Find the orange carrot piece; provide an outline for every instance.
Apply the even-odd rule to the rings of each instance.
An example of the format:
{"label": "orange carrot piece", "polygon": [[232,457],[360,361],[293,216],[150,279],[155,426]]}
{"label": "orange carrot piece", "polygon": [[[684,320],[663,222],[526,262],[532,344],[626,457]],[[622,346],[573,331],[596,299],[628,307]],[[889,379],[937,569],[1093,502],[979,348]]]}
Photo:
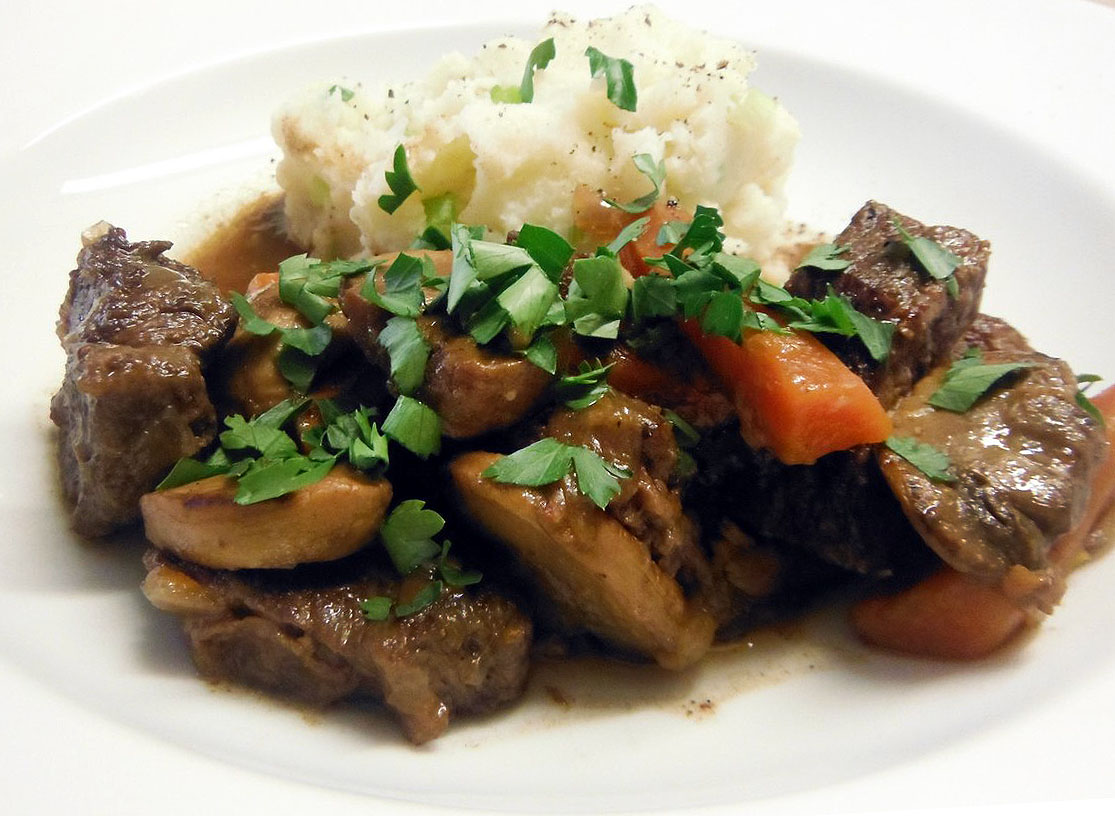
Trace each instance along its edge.
{"label": "orange carrot piece", "polygon": [[1010,601],[995,587],[981,584],[950,568],[945,568],[897,595],[867,599],[856,604],[851,611],[852,625],[859,636],[869,644],[901,652],[928,657],[961,660],[972,660],[986,657],[1019,632],[1026,622],[1026,613]]}
{"label": "orange carrot piece", "polygon": [[889,416],[865,383],[814,337],[805,333],[746,332],[741,344],[724,337],[704,334],[695,320],[682,322],[682,328],[732,395],[740,420],[742,436],[754,447],[768,447],[785,464],[811,464],[825,454],[862,444],[882,442],[893,430]]}
{"label": "orange carrot piece", "polygon": [[693,215],[661,199],[644,213],[632,214],[606,204],[599,193],[583,185],[575,190],[573,203],[574,211],[574,224],[593,244],[604,246],[610,243],[623,228],[639,218],[646,217],[650,220],[640,236],[623,247],[618,255],[621,265],[635,278],[655,271],[642,260],[647,257],[659,257],[672,249],[673,244],[658,245],[657,238],[663,224],[673,221],[690,221]]}

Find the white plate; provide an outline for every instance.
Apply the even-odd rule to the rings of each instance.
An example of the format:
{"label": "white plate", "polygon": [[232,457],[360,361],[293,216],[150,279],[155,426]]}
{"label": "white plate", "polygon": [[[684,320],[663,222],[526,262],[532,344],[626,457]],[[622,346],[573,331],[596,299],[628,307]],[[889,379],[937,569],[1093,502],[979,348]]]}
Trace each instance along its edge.
{"label": "white plate", "polygon": [[[56,14],[76,15],[43,56],[49,18],[18,20],[4,67],[19,89],[2,107],[14,133],[1,142],[4,438],[9,452],[0,480],[6,540],[0,551],[0,692],[6,702],[1,776],[18,812],[64,806],[84,812],[269,810],[375,805],[378,812],[450,807],[519,811],[637,811],[748,804],[750,811],[845,810],[1115,796],[1106,761],[1115,753],[1115,707],[1105,693],[1115,679],[1115,643],[1107,631],[1115,560],[1098,563],[1074,577],[1065,605],[1025,648],[980,666],[958,667],[889,658],[856,648],[835,616],[818,622],[811,637],[764,645],[678,679],[602,669],[610,695],[576,683],[568,711],[538,692],[512,713],[459,726],[431,747],[413,750],[373,713],[350,709],[309,722],[299,713],[242,695],[215,693],[195,679],[173,623],[147,607],[137,590],[139,548],[79,545],[67,532],[56,495],[46,412],[63,361],[51,329],[82,227],[103,217],[127,228],[133,237],[181,237],[228,192],[269,173],[268,116],[279,99],[308,79],[341,74],[410,76],[449,46],[468,50],[496,33],[533,31],[549,5],[482,3],[446,10],[415,2],[395,13],[389,34],[362,19],[359,2],[337,4],[294,31],[282,23],[284,4],[232,10],[204,1],[188,17],[155,3],[117,29],[113,16],[62,3]],[[1114,126],[1115,79],[1104,55],[1115,36],[1115,13],[1080,2],[989,5],[935,4],[749,4],[663,3],[667,11],[759,48],[758,86],[780,95],[802,123],[804,137],[791,189],[793,216],[835,230],[869,196],[929,221],[958,223],[992,240],[995,250],[985,305],[1027,331],[1037,346],[1088,370],[1115,375],[1115,355],[1103,339],[1115,290],[1115,163],[1107,146]],[[173,42],[149,38],[166,24],[175,29]],[[106,100],[52,128],[52,119]],[[434,19],[451,24],[415,32]]]}

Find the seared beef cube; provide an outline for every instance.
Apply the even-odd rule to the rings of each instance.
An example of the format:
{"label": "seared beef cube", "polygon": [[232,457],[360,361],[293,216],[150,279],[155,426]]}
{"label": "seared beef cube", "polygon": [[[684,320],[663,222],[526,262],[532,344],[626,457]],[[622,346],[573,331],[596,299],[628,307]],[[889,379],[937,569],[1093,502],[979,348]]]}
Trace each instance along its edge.
{"label": "seared beef cube", "polygon": [[102,223],[86,233],[56,329],[69,356],[63,386],[52,402],[52,420],[61,428],[60,461],[66,495],[74,502],[72,522],[75,529],[84,535],[102,535],[138,517],[138,497],[153,488],[177,459],[194,454],[214,439],[217,421],[202,376],[203,361],[231,335],[236,323],[236,311],[193,269],[163,256],[169,242],[128,243],[124,231]]}
{"label": "seared beef cube", "polygon": [[1023,344],[1021,336],[1003,322],[983,318],[954,350],[957,357],[971,344],[983,348],[983,362],[989,364],[1023,362],[1030,366],[1004,378],[965,413],[936,409],[927,404],[950,366],[946,363],[924,378],[894,409],[895,436],[912,437],[947,454],[953,482],[936,481],[888,449],[878,452],[882,471],[911,522],[937,554],[952,567],[986,582],[1000,584],[1021,602],[1050,609],[1062,590],[1049,558],[1054,542],[1082,518],[1090,492],[1092,477],[1107,448],[1103,429],[1076,402],[1077,381],[1066,362],[1037,353]]}
{"label": "seared beef cube", "polygon": [[785,465],[767,451],[753,449],[743,441],[734,423],[704,435],[693,453],[699,467],[689,489],[689,498],[711,518],[726,517],[759,542],[779,548],[793,547],[808,551],[826,562],[862,575],[883,578],[915,569],[927,553],[923,542],[910,525],[879,471],[871,447],[861,447],[824,456],[812,465]]}
{"label": "seared beef cube", "polygon": [[[824,298],[829,287],[850,299],[854,307],[868,316],[897,324],[889,357],[881,364],[873,360],[859,340],[827,333],[817,336],[868,383],[885,407],[890,407],[933,367],[942,362],[978,313],[990,250],[989,244],[966,230],[945,226],[926,226],[874,201],[865,204],[834,242],[849,249],[841,257],[852,264],[840,273],[808,267],[796,270],[785,287],[793,294],[805,298]],[[951,295],[945,282],[931,278],[920,266],[903,242],[895,221],[914,237],[927,237],[961,259],[954,273],[957,292]]]}
{"label": "seared beef cube", "polygon": [[197,356],[182,346],[131,347],[87,342],[70,350],[64,384],[51,403],[51,418],[64,432],[60,441],[60,460],[65,494],[72,504],[72,525],[77,532],[90,536],[102,535],[139,517],[139,498],[151,489],[178,459],[194,453],[215,438],[216,416],[206,391]]}
{"label": "seared beef cube", "polygon": [[[473,437],[511,426],[523,419],[539,402],[551,380],[551,376],[523,357],[480,346],[469,336],[453,332],[446,317],[423,315],[416,319],[430,350],[423,383],[415,395],[435,409],[442,421],[442,431],[447,437],[460,439]],[[357,278],[348,283],[341,295],[342,310],[350,322],[353,338],[372,362],[385,369],[389,364],[387,353],[379,343],[379,335],[392,315],[359,295],[364,278]]]}
{"label": "seared beef cube", "polygon": [[65,349],[80,343],[97,342],[128,346],[182,346],[204,357],[228,338],[236,326],[236,311],[213,284],[203,280],[195,269],[163,255],[171,246],[170,242],[160,241],[129,243],[123,230],[101,222],[83,236],[84,247],[78,256],[78,267],[71,272],[69,293],[61,308],[57,332]]}
{"label": "seared beef cube", "polygon": [[197,669],[208,679],[235,682],[295,700],[324,705],[349,697],[377,698],[394,714],[411,742],[422,743],[441,735],[456,716],[492,711],[508,705],[520,696],[525,686],[532,631],[530,622],[511,602],[488,591],[446,587],[436,601],[410,616],[373,622],[364,616],[360,603],[375,596],[399,598],[409,589],[359,557],[328,568],[302,567],[291,572],[216,571],[192,565],[152,550],[144,557],[148,571],[143,590],[155,607],[181,615]]}

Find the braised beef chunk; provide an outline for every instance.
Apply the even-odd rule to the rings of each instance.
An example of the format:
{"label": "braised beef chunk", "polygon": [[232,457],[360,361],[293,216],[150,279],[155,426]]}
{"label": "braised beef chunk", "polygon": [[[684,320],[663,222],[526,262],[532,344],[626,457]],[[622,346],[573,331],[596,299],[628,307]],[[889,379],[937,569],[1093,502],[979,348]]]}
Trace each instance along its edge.
{"label": "braised beef chunk", "polygon": [[82,535],[102,535],[139,517],[138,497],[153,488],[177,459],[197,452],[214,438],[217,422],[202,374],[202,361],[233,332],[236,313],[196,271],[161,255],[170,245],[165,242],[128,243],[122,230],[102,224],[84,236],[85,245],[71,274],[69,292],[60,312],[58,332],[68,356],[64,382],[52,403],[51,417],[61,430],[59,454],[65,492],[73,504],[72,525]]}
{"label": "braised beef chunk", "polygon": [[1069,365],[1021,345],[1021,336],[1000,321],[981,320],[955,349],[958,358],[971,343],[983,348],[982,361],[987,364],[1022,362],[1030,366],[1004,378],[964,414],[933,408],[927,402],[940,386],[949,364],[942,365],[921,381],[894,409],[895,435],[914,438],[947,454],[953,482],[936,481],[891,451],[880,449],[879,458],[883,473],[910,520],[932,549],[954,568],[988,582],[1003,583],[1013,592],[1033,596],[1022,600],[1049,607],[1060,591],[1049,569],[1049,554],[1054,542],[1083,516],[1095,468],[1107,451],[1102,427],[1075,402],[1077,383]]}
{"label": "braised beef chunk", "polygon": [[424,316],[419,322],[423,335],[431,347],[424,383],[418,393],[442,418],[444,434],[451,438],[467,438],[509,427],[524,418],[537,404],[550,383],[550,375],[523,357],[480,348],[470,336],[456,335],[447,330],[446,321]]}
{"label": "braised beef chunk", "polygon": [[84,246],[78,256],[78,267],[71,272],[69,293],[61,308],[58,330],[64,349],[85,342],[109,343],[126,346],[182,346],[204,357],[228,338],[236,326],[237,313],[214,285],[201,279],[198,271],[163,255],[171,246],[170,242],[158,241],[129,243],[123,230],[101,222],[83,236]]}
{"label": "braised beef chunk", "polygon": [[400,597],[408,588],[357,556],[328,569],[304,567],[287,573],[211,570],[175,560],[152,549],[144,558],[148,573],[143,590],[155,607],[181,615],[198,670],[209,679],[230,681],[321,706],[348,697],[376,698],[394,713],[411,742],[422,743],[441,735],[456,716],[486,712],[508,705],[521,695],[526,681],[532,630],[530,622],[511,602],[488,591],[446,588],[434,603],[408,617],[373,622],[364,616],[360,603],[374,596]]}
{"label": "braised beef chunk", "polygon": [[690,501],[704,509],[704,513],[727,518],[759,542],[781,548],[807,551],[825,562],[862,575],[882,577],[916,568],[926,554],[925,546],[905,518],[898,503],[879,472],[871,448],[865,447],[825,455],[812,465],[785,465],[767,451],[753,449],[743,441],[736,426],[732,424],[704,435],[694,452],[698,468],[687,493]]}
{"label": "braised beef chunk", "polygon": [[607,511],[635,537],[647,545],[658,566],[671,577],[677,578],[690,590],[709,587],[708,562],[698,546],[696,527],[683,511],[676,473],[679,451],[671,425],[660,409],[635,398],[611,391],[593,405],[580,411],[560,409],[553,413],[544,434],[569,444],[587,447],[606,460],[630,470],[632,477],[621,481],[621,492],[608,504]]}
{"label": "braised beef chunk", "polygon": [[100,536],[139,517],[139,498],[154,487],[178,458],[194,453],[214,438],[217,423],[195,355],[183,347],[130,347],[92,343],[75,346],[69,354],[64,384],[51,403],[51,419],[63,430],[59,451],[64,490],[72,506],[72,525],[81,535]]}
{"label": "braised beef chunk", "polygon": [[[443,434],[449,438],[463,439],[510,427],[526,417],[537,405],[550,383],[551,377],[524,357],[478,346],[471,336],[454,333],[445,317],[423,315],[416,319],[423,336],[431,348],[422,384],[416,395],[432,407],[441,416]],[[351,325],[353,337],[370,361],[384,368],[389,365],[387,353],[377,340],[391,314],[359,295],[364,280],[360,278],[349,282],[341,294],[341,306]]]}
{"label": "braised beef chunk", "polygon": [[[874,361],[859,340],[821,333],[817,336],[870,385],[885,407],[891,407],[922,376],[944,359],[978,313],[990,250],[989,244],[967,231],[953,227],[924,225],[872,200],[860,209],[834,242],[849,249],[841,257],[852,264],[840,273],[808,267],[795,271],[785,287],[795,295],[807,298],[824,298],[829,287],[850,299],[856,309],[873,318],[896,323],[891,352],[883,364]],[[961,260],[954,273],[956,292],[951,295],[945,282],[933,279],[923,270],[903,242],[895,220],[912,236],[929,238]]]}

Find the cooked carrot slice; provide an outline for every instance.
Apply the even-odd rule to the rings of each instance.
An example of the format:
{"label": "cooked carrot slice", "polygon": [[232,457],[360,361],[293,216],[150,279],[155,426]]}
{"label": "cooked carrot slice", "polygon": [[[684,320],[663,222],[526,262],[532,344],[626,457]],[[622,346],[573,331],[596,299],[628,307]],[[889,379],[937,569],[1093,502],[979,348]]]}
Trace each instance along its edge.
{"label": "cooked carrot slice", "polygon": [[851,621],[858,635],[872,645],[921,656],[948,659],[971,660],[982,658],[999,648],[1021,629],[1026,621],[1026,613],[1010,601],[995,587],[981,584],[950,568],[944,568],[927,579],[894,596],[867,599],[856,604],[851,611]]}
{"label": "cooked carrot slice", "polygon": [[682,328],[729,391],[740,417],[741,433],[751,446],[769,448],[785,464],[810,464],[827,453],[885,440],[891,433],[891,421],[881,404],[865,383],[814,337],[805,333],[747,332],[740,344],[724,337],[704,334],[695,321],[682,322]]}

